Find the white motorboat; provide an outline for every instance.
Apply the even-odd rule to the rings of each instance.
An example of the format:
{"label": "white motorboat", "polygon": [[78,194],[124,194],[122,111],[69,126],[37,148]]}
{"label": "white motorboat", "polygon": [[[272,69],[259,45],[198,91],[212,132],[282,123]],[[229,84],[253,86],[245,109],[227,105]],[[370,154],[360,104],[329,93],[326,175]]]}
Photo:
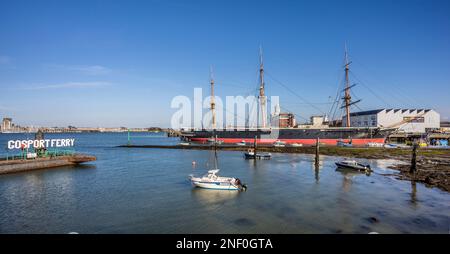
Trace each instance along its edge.
{"label": "white motorboat", "polygon": [[180,142],[179,145],[182,146],[188,146],[191,144],[188,142]]}
{"label": "white motorboat", "polygon": [[189,176],[192,183],[195,187],[210,189],[223,190],[246,190],[246,185],[241,183],[240,179],[232,177],[226,177],[218,176],[219,169],[212,169],[214,170],[209,170],[207,174],[201,177],[194,177],[193,175]]}
{"label": "white motorboat", "polygon": [[195,177],[192,175],[190,175],[190,180],[192,184],[196,187],[208,189],[225,190],[232,190],[245,191],[248,187],[242,183],[240,179],[233,177],[223,177],[218,175],[219,170],[218,165],[217,152],[216,145],[217,143],[215,138],[213,142],[214,146],[214,168],[210,170],[209,169],[207,174],[201,177]]}
{"label": "white motorboat", "polygon": [[244,140],[240,141],[242,142],[236,143],[236,144],[240,146],[246,146],[246,141]]}
{"label": "white motorboat", "polygon": [[334,163],[338,166],[338,167],[343,168],[351,169],[359,171],[365,171],[370,172],[372,171],[370,167],[370,165],[366,165],[356,162],[358,161],[352,160],[345,160],[343,161]]}
{"label": "white motorboat", "polygon": [[224,141],[215,139],[213,138],[209,138],[207,141],[210,143],[215,144],[219,144],[219,145],[224,143]]}
{"label": "white motorboat", "polygon": [[399,148],[399,146],[395,144],[384,144],[384,146],[382,147],[390,149],[393,148]]}
{"label": "white motorboat", "polygon": [[367,147],[383,147],[384,145],[384,143],[370,142],[368,144],[367,142]]}
{"label": "white motorboat", "polygon": [[352,141],[350,140],[349,142],[345,142],[342,140],[338,140],[336,144],[337,144],[338,147],[350,147],[354,146],[352,145]]}
{"label": "white motorboat", "polygon": [[276,140],[273,144],[274,147],[285,147],[286,143],[282,141],[278,140]]}
{"label": "white motorboat", "polygon": [[291,144],[290,145],[290,146],[295,147],[301,147],[304,145],[300,143],[293,143]]}

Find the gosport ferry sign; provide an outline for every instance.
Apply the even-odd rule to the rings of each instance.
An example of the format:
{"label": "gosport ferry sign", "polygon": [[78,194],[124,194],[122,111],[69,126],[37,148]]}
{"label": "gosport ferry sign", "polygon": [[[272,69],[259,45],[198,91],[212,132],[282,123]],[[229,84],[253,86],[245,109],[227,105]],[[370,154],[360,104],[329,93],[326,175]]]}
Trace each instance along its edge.
{"label": "gosport ferry sign", "polygon": [[39,148],[60,147],[69,147],[74,146],[75,139],[43,139],[41,140],[12,140],[8,141],[7,146],[8,149],[27,149],[32,147],[35,148]]}

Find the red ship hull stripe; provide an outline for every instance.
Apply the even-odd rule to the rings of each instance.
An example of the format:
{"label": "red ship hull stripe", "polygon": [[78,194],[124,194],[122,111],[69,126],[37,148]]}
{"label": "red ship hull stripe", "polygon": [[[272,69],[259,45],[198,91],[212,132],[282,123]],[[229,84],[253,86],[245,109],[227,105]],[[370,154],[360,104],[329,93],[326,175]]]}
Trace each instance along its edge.
{"label": "red ship hull stripe", "polygon": [[[386,138],[369,138],[367,139],[320,139],[320,143],[331,145],[336,145],[339,140],[347,143],[351,140],[353,145],[364,145],[368,143],[384,143]],[[262,144],[267,143],[271,144],[278,140],[279,140],[288,144],[296,143],[301,144],[308,145],[312,145],[316,143],[316,139],[257,139],[257,143]],[[250,139],[228,138],[217,138],[217,141],[222,141],[225,143],[238,143],[244,141],[247,143],[253,143],[255,139]],[[208,142],[209,138],[191,138],[191,141],[200,142]]]}

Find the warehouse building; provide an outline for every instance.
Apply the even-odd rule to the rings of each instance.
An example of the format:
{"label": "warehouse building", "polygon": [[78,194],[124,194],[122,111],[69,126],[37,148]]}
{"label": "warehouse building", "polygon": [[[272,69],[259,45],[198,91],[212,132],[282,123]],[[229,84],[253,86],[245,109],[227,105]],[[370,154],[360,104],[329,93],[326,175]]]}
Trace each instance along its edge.
{"label": "warehouse building", "polygon": [[[375,127],[398,128],[400,131],[408,133],[424,133],[428,131],[440,129],[440,114],[431,109],[378,109],[369,111],[355,112],[350,114],[350,121],[351,127]],[[344,116],[342,120],[343,126],[346,126],[346,117]]]}

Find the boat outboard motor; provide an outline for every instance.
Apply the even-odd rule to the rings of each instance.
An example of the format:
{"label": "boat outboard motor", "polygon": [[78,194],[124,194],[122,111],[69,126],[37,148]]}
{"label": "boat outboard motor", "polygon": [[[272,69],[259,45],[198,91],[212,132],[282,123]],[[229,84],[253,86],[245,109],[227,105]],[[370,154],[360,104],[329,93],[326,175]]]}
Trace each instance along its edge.
{"label": "boat outboard motor", "polygon": [[236,182],[237,186],[241,189],[239,190],[246,191],[247,187],[247,186],[246,184],[242,184],[241,180],[238,178],[237,177]]}

